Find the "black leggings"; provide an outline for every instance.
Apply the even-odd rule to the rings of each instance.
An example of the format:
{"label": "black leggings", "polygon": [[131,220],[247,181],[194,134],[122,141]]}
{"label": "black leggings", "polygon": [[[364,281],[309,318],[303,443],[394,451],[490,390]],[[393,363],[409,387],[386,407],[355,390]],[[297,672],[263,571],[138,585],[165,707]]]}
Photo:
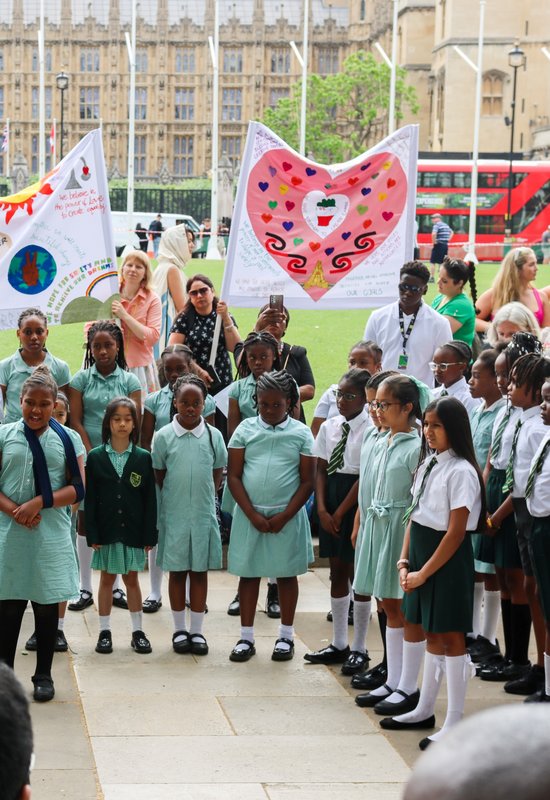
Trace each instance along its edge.
{"label": "black leggings", "polygon": [[[58,603],[48,604],[40,604],[31,600],[35,619],[35,628],[37,643],[35,675],[51,676],[51,669],[56,639],[58,620]],[[18,640],[20,632],[23,615],[27,606],[28,600],[2,600],[0,604],[0,660],[5,662],[13,669]]]}

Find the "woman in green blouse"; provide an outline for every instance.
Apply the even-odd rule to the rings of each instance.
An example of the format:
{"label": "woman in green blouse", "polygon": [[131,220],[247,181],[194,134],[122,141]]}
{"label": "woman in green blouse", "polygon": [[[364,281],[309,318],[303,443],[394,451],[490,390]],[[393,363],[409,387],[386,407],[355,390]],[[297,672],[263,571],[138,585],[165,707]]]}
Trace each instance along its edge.
{"label": "woman in green blouse", "polygon": [[[475,312],[475,304],[477,297],[475,277],[475,264],[446,256],[439,271],[438,288],[440,293],[436,296],[432,304],[432,308],[444,316],[449,321],[453,334],[453,339],[464,341],[471,347],[474,338],[476,313]],[[471,300],[463,293],[464,285],[469,282],[470,286]]]}

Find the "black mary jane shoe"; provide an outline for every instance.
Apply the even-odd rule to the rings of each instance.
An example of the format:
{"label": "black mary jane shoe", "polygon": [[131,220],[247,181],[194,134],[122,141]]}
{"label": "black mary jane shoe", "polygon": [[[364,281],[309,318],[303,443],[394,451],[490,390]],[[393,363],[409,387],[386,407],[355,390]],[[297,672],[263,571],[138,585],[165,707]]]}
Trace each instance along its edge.
{"label": "black mary jane shoe", "polygon": [[208,654],[209,648],[207,642],[205,638],[201,633],[189,634],[190,650],[191,654],[199,656],[204,656]]}
{"label": "black mary jane shoe", "polygon": [[227,610],[227,614],[231,616],[240,616],[240,598],[238,592],[233,600],[229,603]]}
{"label": "black mary jane shoe", "polygon": [[128,610],[128,605],[126,595],[122,589],[119,588],[112,591],[112,598],[113,606],[123,609]]}
{"label": "black mary jane shoe", "polygon": [[385,683],[382,688],[386,691],[384,695],[374,695],[370,692],[364,694],[360,694],[355,697],[355,703],[360,707],[365,708],[373,708],[393,694],[394,690]]}
{"label": "black mary jane shoe", "polygon": [[46,702],[50,701],[54,698],[55,694],[54,684],[51,676],[41,675],[32,676],[32,681],[34,685],[33,697],[36,702]]}
{"label": "black mary jane shoe", "polygon": [[[294,653],[294,641],[285,637],[281,637],[276,640],[271,659],[274,661],[287,661],[292,660]],[[281,642],[288,646],[286,647],[281,647]]]}
{"label": "black mary jane shoe", "polygon": [[80,590],[79,598],[75,601],[68,604],[68,609],[72,611],[81,611],[93,605],[93,597],[90,591],[84,590]]}
{"label": "black mary jane shoe", "polygon": [[358,689],[364,691],[371,691],[385,684],[387,677],[387,667],[382,663],[380,663],[365,672],[358,673],[353,676],[351,682],[351,688]]}
{"label": "black mary jane shoe", "polygon": [[[244,639],[240,639],[229,655],[229,659],[233,662],[245,662],[255,655],[256,651],[254,643]],[[239,645],[246,645],[246,647],[239,648]]]}
{"label": "black mary jane shoe", "polygon": [[434,728],[436,720],[434,714],[427,719],[414,722],[402,722],[391,717],[382,719],[380,723],[381,728],[388,730],[418,730]]}
{"label": "black mary jane shoe", "polygon": [[279,619],[281,615],[279,600],[278,584],[268,584],[266,602],[265,610],[268,618]]}
{"label": "black mary jane shoe", "polygon": [[[190,639],[189,634],[186,630],[178,630],[173,634],[172,639],[172,646],[174,651],[178,654],[185,654],[191,652],[191,643]],[[180,641],[176,641],[177,638]]]}
{"label": "black mary jane shoe", "polygon": [[359,672],[363,672],[370,661],[368,652],[351,651],[346,661],[342,664],[341,671],[342,675],[354,675]]}
{"label": "black mary jane shoe", "polygon": [[142,609],[144,613],[148,613],[150,614],[158,612],[162,606],[162,599],[157,600],[148,598],[146,598],[142,605]]}
{"label": "black mary jane shoe", "polygon": [[350,650],[349,645],[342,649],[338,649],[331,644],[326,647],[314,652],[305,654],[304,659],[313,664],[331,664],[342,663],[346,661],[350,654]]}
{"label": "black mary jane shoe", "polygon": [[58,629],[56,636],[54,651],[57,652],[68,652],[68,643],[64,634],[64,631]]}
{"label": "black mary jane shoe", "polygon": [[386,700],[383,700],[374,706],[374,710],[377,715],[384,716],[392,715],[395,716],[413,711],[417,707],[420,697],[420,691],[418,690],[410,694],[408,694],[398,689],[395,691],[404,698],[397,703],[391,703]]}
{"label": "black mary jane shoe", "polygon": [[422,751],[426,750],[429,746],[436,742],[428,737],[423,738],[419,743],[419,747]]}

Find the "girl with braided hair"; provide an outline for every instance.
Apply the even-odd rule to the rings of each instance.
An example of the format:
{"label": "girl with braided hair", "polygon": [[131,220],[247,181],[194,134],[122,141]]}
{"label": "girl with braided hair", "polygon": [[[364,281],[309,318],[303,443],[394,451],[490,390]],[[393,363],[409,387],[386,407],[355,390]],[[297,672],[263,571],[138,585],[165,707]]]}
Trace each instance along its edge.
{"label": "girl with braided hair", "polygon": [[[122,330],[113,321],[96,321],[88,330],[86,348],[83,368],[74,375],[69,387],[69,397],[72,427],[81,437],[87,452],[102,444],[102,426],[106,408],[110,401],[116,397],[127,396],[136,403],[138,427],[141,423],[141,385],[139,379],[128,370],[125,358]],[[93,551],[86,543],[84,512],[81,508],[79,512],[79,532],[77,546],[80,568],[80,595],[78,600],[69,604],[69,610],[82,610],[93,604],[91,563]],[[127,608],[124,592],[115,584],[113,595],[115,605]]]}
{"label": "girl with braided hair", "polygon": [[298,596],[298,575],[305,573],[313,557],[308,519],[304,506],[313,489],[314,463],[312,454],[313,438],[310,429],[290,415],[300,399],[296,381],[284,370],[262,374],[255,383],[258,416],[243,420],[231,438],[229,448],[228,486],[236,502],[228,558],[228,571],[239,577],[241,636],[230,655],[230,661],[247,661],[255,654],[254,633],[254,620],[261,576],[272,574],[277,575],[281,612],[281,623],[272,656],[275,661],[289,661],[294,655],[294,617]]}
{"label": "girl with braided hair", "polygon": [[472,358],[472,351],[469,345],[462,341],[453,340],[436,349],[433,358],[429,365],[439,386],[432,390],[432,397],[436,399],[447,396],[453,396],[464,405],[469,415],[473,413],[481,405],[482,400],[472,396],[465,376]]}
{"label": "girl with braided hair", "polygon": [[[477,290],[475,276],[475,264],[446,256],[440,268],[438,282],[439,293],[432,303],[432,308],[445,317],[449,322],[453,335],[453,339],[463,341],[471,347],[474,338],[476,313],[474,307],[477,300]],[[464,292],[464,287],[468,282],[470,286],[471,301]]]}
{"label": "girl with braided hair", "polygon": [[[169,572],[169,594],[174,624],[172,645],[175,652],[181,654],[189,653],[200,656],[208,654],[208,645],[202,631],[207,599],[208,570],[222,568],[222,550],[215,505],[215,495],[219,487],[228,455],[221,433],[204,421],[202,414],[207,393],[207,386],[197,375],[188,373],[179,377],[174,384],[174,405],[177,412],[170,423],[156,433],[153,444],[152,455],[157,485],[160,489],[159,518],[159,540],[157,558],[157,567]],[[188,574],[190,587],[190,625],[186,624],[186,582]]]}

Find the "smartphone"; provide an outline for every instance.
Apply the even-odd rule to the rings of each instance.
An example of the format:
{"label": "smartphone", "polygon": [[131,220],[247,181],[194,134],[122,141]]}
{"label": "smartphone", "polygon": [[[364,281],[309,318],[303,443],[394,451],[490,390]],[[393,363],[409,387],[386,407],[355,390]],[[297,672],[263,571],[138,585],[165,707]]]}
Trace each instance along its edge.
{"label": "smartphone", "polygon": [[270,309],[278,311],[283,314],[284,308],[284,296],[281,294],[271,294],[269,300],[269,305]]}

